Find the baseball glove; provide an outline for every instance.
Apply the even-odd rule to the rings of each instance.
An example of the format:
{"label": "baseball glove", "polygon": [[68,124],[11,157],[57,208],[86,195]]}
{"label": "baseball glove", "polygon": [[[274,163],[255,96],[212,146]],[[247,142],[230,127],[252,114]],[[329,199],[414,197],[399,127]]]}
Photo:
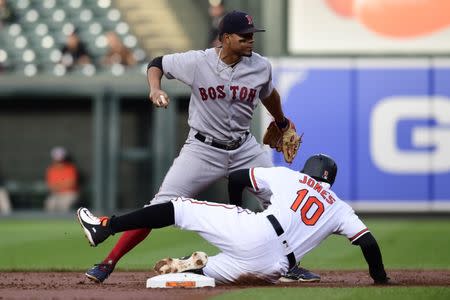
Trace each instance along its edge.
{"label": "baseball glove", "polygon": [[289,119],[288,124],[282,131],[276,124],[273,120],[269,125],[264,135],[263,139],[263,143],[268,145],[272,148],[279,152],[282,152],[285,160],[288,163],[292,163],[297,153],[301,143],[303,134],[299,136],[296,131],[295,126]]}

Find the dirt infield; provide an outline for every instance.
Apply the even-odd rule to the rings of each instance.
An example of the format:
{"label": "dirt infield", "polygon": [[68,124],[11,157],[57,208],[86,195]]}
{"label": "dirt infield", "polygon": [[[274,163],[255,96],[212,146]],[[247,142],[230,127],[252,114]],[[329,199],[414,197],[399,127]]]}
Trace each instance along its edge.
{"label": "dirt infield", "polygon": [[[254,285],[226,286],[220,286],[213,288],[191,289],[146,289],[145,285],[147,278],[156,275],[151,272],[116,272],[103,284],[95,284],[86,279],[81,272],[0,272],[0,299],[109,299],[206,299],[212,296],[233,290],[254,287]],[[389,270],[388,273],[391,278],[392,284],[388,286],[450,286],[450,271],[410,270]],[[323,280],[319,283],[302,283],[280,284],[275,286],[290,287],[351,287],[374,286],[366,271],[333,271],[319,270]]]}

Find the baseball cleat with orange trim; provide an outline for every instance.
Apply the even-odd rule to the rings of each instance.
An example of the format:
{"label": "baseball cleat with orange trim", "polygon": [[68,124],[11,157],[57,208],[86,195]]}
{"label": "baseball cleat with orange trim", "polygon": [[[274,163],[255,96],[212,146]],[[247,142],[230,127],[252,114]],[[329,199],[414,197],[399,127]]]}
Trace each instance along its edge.
{"label": "baseball cleat with orange trim", "polygon": [[86,208],[81,207],[77,211],[77,217],[80,224],[83,229],[84,233],[90,244],[90,245],[94,247],[101,243],[109,237],[112,233],[112,232],[108,225],[109,225],[110,218],[106,217],[101,217],[99,218],[95,216]]}

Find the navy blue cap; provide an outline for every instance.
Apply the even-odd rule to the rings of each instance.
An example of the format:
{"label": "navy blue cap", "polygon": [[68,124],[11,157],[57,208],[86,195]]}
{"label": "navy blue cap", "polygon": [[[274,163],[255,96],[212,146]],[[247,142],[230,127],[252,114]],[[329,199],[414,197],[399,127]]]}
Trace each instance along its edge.
{"label": "navy blue cap", "polygon": [[253,17],[245,12],[237,11],[233,11],[226,14],[223,18],[219,26],[219,34],[221,37],[224,33],[235,34],[245,34],[257,32],[264,32],[265,30],[254,27],[253,21]]}

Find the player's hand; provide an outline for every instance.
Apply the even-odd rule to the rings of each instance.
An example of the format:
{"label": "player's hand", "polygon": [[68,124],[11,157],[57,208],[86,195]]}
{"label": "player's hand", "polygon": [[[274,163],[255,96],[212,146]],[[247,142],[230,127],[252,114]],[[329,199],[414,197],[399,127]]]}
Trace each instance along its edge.
{"label": "player's hand", "polygon": [[378,279],[374,279],[374,284],[377,285],[386,285],[391,284],[390,279],[389,277],[384,277],[386,278]]}
{"label": "player's hand", "polygon": [[374,281],[374,283],[378,285],[389,284],[389,282],[390,278],[387,275],[384,269],[380,270],[371,270],[369,271],[370,275]]}
{"label": "player's hand", "polygon": [[167,107],[169,104],[170,100],[167,94],[162,90],[156,90],[150,92],[149,97],[153,104],[158,107],[162,107],[167,108]]}

